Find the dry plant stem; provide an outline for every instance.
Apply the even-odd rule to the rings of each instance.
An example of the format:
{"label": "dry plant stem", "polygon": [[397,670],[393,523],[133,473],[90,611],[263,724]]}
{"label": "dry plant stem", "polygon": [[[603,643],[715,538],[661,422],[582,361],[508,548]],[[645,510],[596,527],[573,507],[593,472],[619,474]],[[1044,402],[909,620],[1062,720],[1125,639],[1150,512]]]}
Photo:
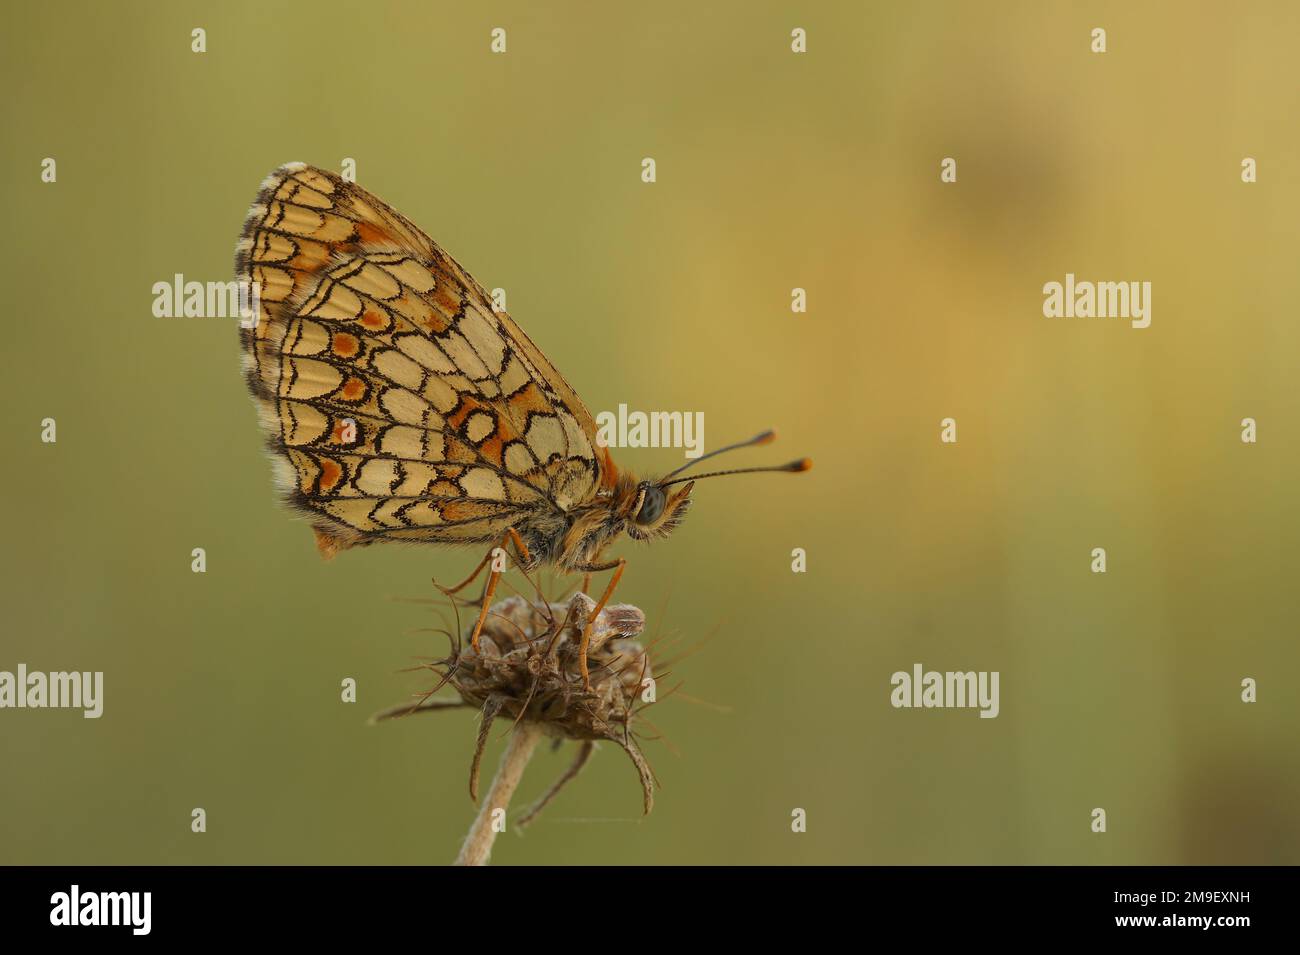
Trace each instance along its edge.
{"label": "dry plant stem", "polygon": [[496,833],[493,829],[493,812],[497,809],[506,810],[528,762],[543,734],[541,726],[535,723],[522,721],[516,725],[484,802],[466,837],[465,841],[454,864],[460,866],[482,866],[487,864]]}

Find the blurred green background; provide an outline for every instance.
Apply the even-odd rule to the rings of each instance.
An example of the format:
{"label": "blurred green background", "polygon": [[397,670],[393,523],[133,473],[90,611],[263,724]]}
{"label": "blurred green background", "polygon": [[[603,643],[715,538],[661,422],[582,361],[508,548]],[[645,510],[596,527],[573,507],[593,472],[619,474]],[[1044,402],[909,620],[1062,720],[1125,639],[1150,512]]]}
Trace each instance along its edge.
{"label": "blurred green background", "polygon": [[[401,668],[441,652],[429,581],[463,577],[478,553],[378,546],[321,562],[306,525],[276,505],[232,321],[153,318],[151,284],[172,279],[228,280],[239,226],[263,176],[290,159],[333,168],[352,156],[360,182],[420,225],[489,287],[506,287],[511,312],[596,410],[703,410],[711,446],[774,425],[783,439],[735,464],[814,457],[813,472],[701,484],[686,524],[666,543],[620,546],[632,562],[619,593],[692,656],[673,668],[685,687],[648,714],[669,742],[646,745],[663,785],[653,815],[641,820],[635,771],[610,745],[522,838],[508,831],[493,854],[498,863],[1300,863],[1297,648],[1297,230],[1300,201],[1300,12],[1294,4],[663,3],[348,4],[322,3],[43,3],[10,8],[3,37],[7,391],[0,668],[104,670],[105,713],[0,710],[0,861],[11,863],[448,863],[474,812],[465,790],[476,717],[461,711],[370,728],[365,718],[426,684]],[[890,708],[890,674],[913,665],[1001,671],[1001,715]],[[1041,286],[1069,272],[1083,279],[1152,281],[1153,325],[1044,319]],[[520,797],[536,796],[569,760],[569,749],[534,759]],[[680,451],[628,450],[618,460],[639,473],[675,467]],[[940,445],[939,420],[957,418],[959,444]],[[1109,53],[1088,52],[1092,27],[1108,29]],[[792,287],[808,289],[809,314],[790,314]],[[959,182],[939,183],[942,157],[958,158]],[[1241,444],[1239,421],[1258,419],[1259,444]],[[1088,572],[1095,546],[1108,548],[1109,573]],[[1243,156],[1259,160],[1258,184],[1239,181]],[[508,30],[508,53],[489,53],[489,30]],[[57,418],[58,444],[38,440],[43,417]],[[1259,680],[1259,703],[1239,701],[1245,676]],[[790,53],[792,28],[807,29],[809,53]],[[807,548],[808,573],[790,572],[791,548]],[[359,702],[339,702],[342,678],[358,680]],[[191,573],[191,548],[207,548],[208,573]],[[208,833],[190,833],[191,808],[207,810]],[[640,182],[642,157],[657,159],[658,183]],[[57,158],[58,183],[40,182],[42,158]],[[1108,833],[1090,832],[1092,808],[1108,810]],[[192,28],[206,28],[208,52],[190,52]],[[792,808],[808,811],[807,833],[790,832]]]}

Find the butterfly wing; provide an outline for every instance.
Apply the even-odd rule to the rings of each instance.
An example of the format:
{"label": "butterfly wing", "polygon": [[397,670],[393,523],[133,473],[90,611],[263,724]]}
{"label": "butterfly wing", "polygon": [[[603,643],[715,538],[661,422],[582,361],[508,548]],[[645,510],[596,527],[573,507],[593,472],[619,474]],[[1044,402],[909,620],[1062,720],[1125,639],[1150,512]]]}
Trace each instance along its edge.
{"label": "butterfly wing", "polygon": [[247,375],[289,503],[311,516],[323,552],[383,539],[454,543],[487,542],[544,514],[561,515],[612,482],[613,465],[595,440],[595,423],[579,397],[507,314],[495,312],[486,293],[464,269],[407,219],[355,184],[315,167],[290,163],[267,177],[246,221],[236,254],[236,275],[259,288],[258,322],[242,333]]}

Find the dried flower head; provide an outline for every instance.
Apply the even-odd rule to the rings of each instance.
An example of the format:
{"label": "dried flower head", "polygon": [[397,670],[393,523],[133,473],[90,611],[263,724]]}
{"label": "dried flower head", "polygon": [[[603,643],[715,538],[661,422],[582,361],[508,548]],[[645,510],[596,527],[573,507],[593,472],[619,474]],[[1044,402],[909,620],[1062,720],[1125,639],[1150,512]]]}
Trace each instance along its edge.
{"label": "dried flower head", "polygon": [[[627,604],[607,606],[595,618],[588,653],[591,688],[585,688],[578,661],[578,644],[596,602],[581,591],[559,603],[513,596],[492,605],[484,624],[477,652],[470,646],[468,628],[447,658],[426,665],[442,678],[417,704],[395,707],[376,716],[376,720],[467,705],[481,710],[482,717],[470,770],[469,793],[477,801],[480,762],[494,721],[503,716],[516,724],[532,724],[547,736],[581,742],[573,764],[517,822],[525,826],[587,762],[598,740],[610,740],[628,753],[638,772],[643,790],[644,813],[649,813],[653,804],[654,775],[634,739],[633,724],[652,676],[650,657],[637,638],[646,626],[642,610]],[[431,695],[449,683],[463,702],[431,701]]]}

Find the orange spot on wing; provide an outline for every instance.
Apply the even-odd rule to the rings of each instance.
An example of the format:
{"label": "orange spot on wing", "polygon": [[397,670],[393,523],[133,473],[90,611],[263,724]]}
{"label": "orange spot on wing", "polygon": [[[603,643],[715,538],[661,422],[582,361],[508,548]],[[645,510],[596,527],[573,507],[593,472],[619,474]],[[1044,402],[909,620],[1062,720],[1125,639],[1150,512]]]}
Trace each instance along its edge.
{"label": "orange spot on wing", "polygon": [[361,322],[365,327],[375,329],[382,328],[386,324],[384,318],[374,311],[366,311],[362,317]]}
{"label": "orange spot on wing", "polygon": [[445,520],[452,521],[471,520],[485,516],[485,509],[479,504],[475,504],[461,501],[447,503],[441,507],[441,514]]}
{"label": "orange spot on wing", "polygon": [[453,315],[458,312],[461,302],[460,296],[454,293],[449,283],[439,283],[432,292],[433,300],[446,315]]}
{"label": "orange spot on wing", "polygon": [[469,395],[463,395],[458,406],[446,420],[453,427],[459,429],[473,412],[483,410],[491,413],[491,407]]}
{"label": "orange spot on wing", "polygon": [[528,412],[539,412],[546,413],[552,410],[550,404],[538,387],[535,382],[529,382],[526,387],[517,392],[508,399],[508,403],[513,411],[525,418]]}
{"label": "orange spot on wing", "polygon": [[375,226],[365,222],[358,222],[354,228],[360,242],[371,244],[394,244],[393,238],[385,231]]}
{"label": "orange spot on wing", "polygon": [[425,308],[413,322],[431,334],[441,334],[450,326],[444,316],[431,309]]}
{"label": "orange spot on wing", "polygon": [[359,341],[355,336],[345,333],[335,333],[332,340],[333,352],[341,357],[349,358],[354,357],[358,354],[360,347]]}
{"label": "orange spot on wing", "polygon": [[502,453],[503,447],[503,441],[499,431],[478,446],[479,454],[496,466],[503,467]]}
{"label": "orange spot on wing", "polygon": [[337,485],[342,476],[342,466],[332,459],[322,459],[321,466],[320,487],[322,491],[332,491]]}
{"label": "orange spot on wing", "polygon": [[362,380],[354,376],[349,378],[342,386],[340,390],[340,396],[347,401],[359,401],[365,396],[366,390],[366,385]]}

